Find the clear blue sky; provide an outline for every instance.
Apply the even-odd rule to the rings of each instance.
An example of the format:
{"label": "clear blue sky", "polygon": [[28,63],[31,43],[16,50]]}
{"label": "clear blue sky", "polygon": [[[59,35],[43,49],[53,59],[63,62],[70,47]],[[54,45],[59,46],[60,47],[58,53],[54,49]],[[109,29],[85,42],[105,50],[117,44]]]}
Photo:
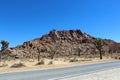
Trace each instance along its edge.
{"label": "clear blue sky", "polygon": [[47,33],[49,33],[49,31],[53,29],[60,30],[79,29],[83,30],[82,31],[87,33],[93,36],[98,37],[112,39],[120,43],[120,0],[0,0],[0,40],[6,40],[10,42],[10,47],[12,47],[21,44],[25,41],[31,40],[35,38],[38,38]]}

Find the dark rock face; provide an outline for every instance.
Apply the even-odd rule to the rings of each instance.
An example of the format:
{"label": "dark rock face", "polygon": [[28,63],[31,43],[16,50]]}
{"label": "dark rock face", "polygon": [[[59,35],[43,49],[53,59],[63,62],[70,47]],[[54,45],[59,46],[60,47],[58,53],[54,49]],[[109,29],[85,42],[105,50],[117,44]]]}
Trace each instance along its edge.
{"label": "dark rock face", "polygon": [[[51,31],[50,32],[50,33],[45,35],[40,38],[35,39],[30,41],[24,42],[23,45],[18,46],[14,48],[13,47],[13,52],[19,54],[17,53],[25,54],[29,55],[31,53],[36,54],[38,53],[37,49],[38,47],[42,49],[44,53],[45,52],[48,56],[50,53],[51,48],[55,50],[56,51],[58,55],[60,55],[65,56],[63,55],[77,54],[79,49],[82,55],[83,54],[91,54],[97,50],[94,45],[93,42],[95,38],[85,33],[80,30],[67,30],[59,31],[53,30]],[[106,44],[105,47],[107,47],[109,50],[103,50],[108,52],[110,49],[111,49],[115,51],[119,51],[120,49],[120,44],[117,43],[111,40],[108,40],[106,39],[104,40]]]}
{"label": "dark rock face", "polygon": [[118,43],[112,40],[104,39],[106,40],[104,40],[107,46],[109,47],[110,51],[115,52],[113,53],[118,52],[119,54],[120,50],[120,43]]}

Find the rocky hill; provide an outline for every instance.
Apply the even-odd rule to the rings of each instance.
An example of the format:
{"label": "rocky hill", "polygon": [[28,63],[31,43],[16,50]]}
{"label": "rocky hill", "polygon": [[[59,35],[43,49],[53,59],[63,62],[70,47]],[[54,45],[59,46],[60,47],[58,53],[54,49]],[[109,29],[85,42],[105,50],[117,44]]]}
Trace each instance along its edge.
{"label": "rocky hill", "polygon": [[[95,38],[85,33],[80,30],[67,30],[59,31],[53,30],[48,34],[44,35],[40,38],[35,39],[30,41],[24,42],[23,45],[20,45],[13,48],[11,48],[14,54],[31,56],[32,55],[37,55],[40,51],[38,51],[38,48],[41,49],[41,54],[43,56],[50,56],[52,52],[56,54],[56,56],[64,56],[73,55],[77,55],[80,50],[81,55],[82,54],[93,54],[97,52],[97,50],[94,44],[93,43],[93,42]],[[119,52],[120,50],[120,44],[114,41],[106,39],[104,39],[105,43],[106,43],[103,48],[103,52],[107,52],[107,53],[111,51],[114,52]]]}

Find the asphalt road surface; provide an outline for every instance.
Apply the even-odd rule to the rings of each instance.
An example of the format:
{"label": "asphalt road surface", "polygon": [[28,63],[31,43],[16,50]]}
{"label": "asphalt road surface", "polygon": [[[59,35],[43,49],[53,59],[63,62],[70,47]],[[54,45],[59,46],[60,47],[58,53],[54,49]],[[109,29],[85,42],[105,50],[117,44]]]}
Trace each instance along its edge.
{"label": "asphalt road surface", "polygon": [[0,80],[57,80],[70,77],[84,75],[84,74],[88,74],[93,72],[106,70],[116,68],[120,68],[120,61],[113,61],[115,62],[110,62],[100,63],[94,64],[84,65],[78,66],[68,67],[62,68],[50,69],[40,70],[30,71],[16,72],[8,73],[0,74]]}

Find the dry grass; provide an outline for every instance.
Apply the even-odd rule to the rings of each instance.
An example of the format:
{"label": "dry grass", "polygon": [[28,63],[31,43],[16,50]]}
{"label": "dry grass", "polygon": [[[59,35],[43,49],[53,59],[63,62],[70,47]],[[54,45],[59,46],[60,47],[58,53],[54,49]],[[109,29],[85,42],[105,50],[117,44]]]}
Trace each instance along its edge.
{"label": "dry grass", "polygon": [[[116,60],[114,59],[103,57],[103,60],[101,60],[98,58],[80,58],[82,57],[71,58],[63,57],[65,58],[61,58],[51,59],[53,60],[49,59],[43,59],[44,63],[43,61],[41,65],[41,62],[39,66],[35,66],[37,65],[35,64],[39,62],[36,60],[29,59],[29,60],[22,61],[18,59],[19,60],[14,60],[6,61],[6,63],[5,63],[7,66],[4,66],[0,67],[0,73],[5,72],[21,71],[28,70],[30,70],[42,69],[51,68],[64,67],[69,66],[80,65],[93,63],[104,62]],[[24,66],[16,68],[11,68],[12,65],[15,65],[19,63],[21,63],[25,65],[26,66],[22,67]],[[4,63],[5,62],[1,62],[0,65],[4,64]],[[73,60],[71,63],[70,60]],[[75,59],[75,63],[74,61]]]}

